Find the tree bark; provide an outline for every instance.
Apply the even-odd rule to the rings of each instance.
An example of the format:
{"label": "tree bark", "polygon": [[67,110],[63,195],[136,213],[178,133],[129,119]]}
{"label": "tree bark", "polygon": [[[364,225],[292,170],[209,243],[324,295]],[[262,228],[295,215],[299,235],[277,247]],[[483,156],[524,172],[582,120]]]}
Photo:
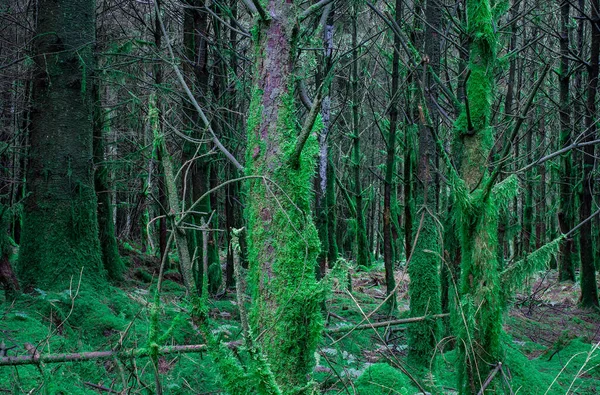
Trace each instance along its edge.
{"label": "tree bark", "polygon": [[61,289],[69,284],[73,277],[78,278],[83,269],[83,281],[90,282],[104,278],[98,234],[97,205],[93,180],[93,140],[91,80],[94,67],[93,47],[95,40],[95,0],[44,0],[39,2],[37,31],[38,35],[35,44],[35,67],[31,136],[26,190],[29,195],[24,204],[24,220],[18,269],[19,276],[26,288]]}
{"label": "tree bark", "polygon": [[[386,161],[384,187],[383,222],[383,249],[385,273],[386,285],[386,293],[389,297],[388,304],[391,312],[394,310],[397,304],[395,292],[396,284],[394,274],[394,255],[392,231],[392,190],[395,186],[394,181],[394,176],[396,169],[396,138],[398,114],[399,93],[399,56],[401,48],[400,37],[394,34],[391,83],[389,121],[389,130],[386,147]],[[395,13],[398,24],[402,5],[401,0],[396,0],[395,9]]]}
{"label": "tree bark", "polygon": [[[586,131],[584,141],[589,142],[595,140],[597,131],[596,120],[596,99],[598,87],[600,47],[600,0],[590,0],[591,11],[592,37],[590,46],[591,58],[588,68],[587,97],[586,105],[585,122]],[[585,307],[600,307],[598,296],[592,233],[592,221],[588,221],[580,228],[581,288],[580,304]],[[583,150],[583,182],[580,200],[580,221],[586,220],[592,213],[594,182],[593,170],[595,166],[594,153],[594,145],[586,145]]]}
{"label": "tree bark", "polygon": [[[409,291],[411,316],[441,313],[440,278],[440,242],[443,232],[438,228],[436,218],[436,186],[433,176],[436,156],[434,134],[436,130],[439,117],[434,103],[437,101],[437,87],[431,72],[439,73],[440,63],[440,50],[441,6],[436,0],[428,0],[425,11],[426,24],[425,31],[425,59],[423,67],[432,69],[424,71],[425,100],[420,100],[419,109],[420,116],[416,186],[416,204],[417,214],[414,220],[414,232],[413,239],[415,245],[408,268],[410,278]],[[438,321],[424,321],[409,327],[409,358],[418,366],[424,368],[428,367],[435,352],[441,328]],[[430,117],[426,118],[427,107],[430,111]]]}
{"label": "tree bark", "polygon": [[269,20],[259,20],[255,35],[255,77],[248,122],[247,174],[266,177],[262,180],[249,181],[247,208],[250,275],[249,283],[253,292],[253,303],[250,315],[251,328],[269,361],[277,382],[284,393],[307,393],[306,382],[314,361],[314,354],[322,326],[321,305],[322,297],[314,276],[319,246],[317,230],[310,215],[311,189],[316,164],[314,160],[318,151],[316,136],[311,132],[296,167],[289,165],[300,130],[296,116],[293,73],[297,50],[295,39],[299,33],[296,11],[299,2],[271,0],[266,4]]}

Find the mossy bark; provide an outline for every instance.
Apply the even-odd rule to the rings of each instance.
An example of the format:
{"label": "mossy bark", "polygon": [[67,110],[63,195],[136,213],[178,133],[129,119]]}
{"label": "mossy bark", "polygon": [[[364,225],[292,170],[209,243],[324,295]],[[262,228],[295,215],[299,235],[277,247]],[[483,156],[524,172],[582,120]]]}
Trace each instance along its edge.
{"label": "mossy bark", "polygon": [[308,393],[307,376],[312,370],[314,354],[322,326],[321,306],[322,294],[314,276],[319,245],[317,231],[310,214],[311,188],[318,146],[315,136],[311,133],[295,168],[289,164],[300,128],[295,115],[293,66],[296,54],[297,34],[296,3],[271,0],[266,6],[270,20],[260,20],[254,31],[256,54],[254,88],[249,112],[246,160],[247,175],[263,176],[264,180],[254,180],[249,183],[247,208],[250,278],[253,302],[250,314],[250,324],[268,360],[283,393]]}
{"label": "mossy bark", "polygon": [[[561,12],[560,25],[560,49],[561,53],[559,81],[560,123],[560,146],[564,147],[572,144],[572,135],[570,93],[570,79],[569,60],[570,42],[568,25],[570,20],[570,5],[568,1],[558,0]],[[566,233],[574,227],[575,200],[573,196],[573,174],[572,166],[573,156],[570,151],[561,156],[560,177],[560,194],[558,218],[561,232]],[[573,260],[574,246],[573,238],[569,237],[562,242],[561,246],[558,269],[559,269],[559,281],[575,281],[575,268]]]}
{"label": "mossy bark", "polygon": [[94,182],[98,205],[97,210],[99,234],[102,256],[103,265],[110,279],[118,281],[122,280],[125,267],[119,254],[113,218],[113,209],[111,199],[111,188],[109,184],[108,169],[105,158],[105,146],[104,142],[105,136],[110,129],[109,119],[101,105],[100,87],[98,81],[94,81],[93,86],[94,110],[93,141],[93,152],[95,169],[94,176]]}
{"label": "mossy bark", "polygon": [[[591,8],[591,21],[592,39],[590,45],[591,59],[588,69],[587,96],[585,118],[586,131],[584,137],[584,142],[591,142],[596,138],[597,128],[596,122],[597,114],[596,100],[600,67],[599,61],[600,53],[600,8],[600,0],[590,0]],[[581,272],[580,276],[581,288],[580,304],[585,307],[600,307],[596,275],[596,267],[594,261],[594,255],[592,231],[592,221],[588,221],[580,227],[580,244]],[[588,145],[583,148],[583,179],[580,200],[580,221],[585,221],[592,214],[593,194],[595,181],[594,176],[595,163],[594,154],[594,145]]]}
{"label": "mossy bark", "polygon": [[489,193],[484,187],[487,183],[487,160],[493,144],[493,130],[490,125],[491,109],[495,88],[494,70],[496,63],[496,36],[490,0],[468,0],[466,4],[467,18],[467,32],[470,38],[469,78],[466,86],[465,109],[456,123],[456,147],[458,151],[462,179],[454,181],[455,202],[453,206],[461,247],[461,266],[458,308],[454,320],[456,326],[459,355],[459,391],[463,394],[474,394],[480,389],[492,365],[503,359],[500,338],[502,331],[502,304],[499,279],[497,246],[498,216],[497,207]]}
{"label": "mossy bark", "polygon": [[[434,134],[439,118],[434,103],[437,99],[437,91],[432,73],[427,71],[425,83],[427,87],[428,95],[421,103],[421,124],[419,130],[418,156],[416,192],[416,207],[418,211],[414,223],[414,239],[415,246],[408,268],[410,279],[409,291],[411,316],[438,315],[441,311],[440,265],[442,232],[436,219],[437,189],[434,177],[434,170],[436,158]],[[439,320],[426,320],[410,326],[408,334],[409,344],[409,358],[419,367],[428,368],[433,359],[441,330]],[[433,2],[426,5],[425,53],[429,60],[431,71],[438,73],[440,65],[439,36],[441,9],[439,5]],[[431,109],[431,115],[426,118],[427,108]]]}
{"label": "mossy bark", "polygon": [[371,264],[371,254],[367,237],[367,231],[364,213],[363,191],[362,188],[360,167],[361,161],[360,136],[360,116],[359,112],[360,106],[359,99],[358,80],[359,56],[358,33],[357,23],[358,13],[358,5],[353,3],[352,30],[352,55],[351,76],[350,80],[351,84],[352,98],[351,108],[352,118],[352,151],[351,158],[352,180],[356,221],[356,262],[357,266],[369,267]]}
{"label": "mossy bark", "polygon": [[328,159],[329,164],[327,168],[327,182],[326,197],[328,237],[328,260],[330,264],[336,261],[338,258],[339,253],[336,233],[337,225],[336,204],[335,181],[335,176],[333,164],[330,157]]}
{"label": "mossy bark", "polygon": [[[399,79],[399,56],[401,47],[400,36],[394,35],[392,66],[389,121],[389,130],[386,145],[386,161],[384,185],[383,224],[383,249],[385,273],[386,285],[386,293],[389,297],[388,302],[389,310],[394,311],[397,304],[395,292],[396,284],[394,274],[394,255],[392,228],[392,209],[393,205],[392,200],[392,191],[395,187],[394,179],[394,175],[396,171],[396,137],[398,119]],[[399,19],[402,4],[400,0],[396,0],[395,9],[396,18],[399,22]]]}
{"label": "mossy bark", "polygon": [[26,288],[60,289],[68,286],[73,276],[76,282],[83,269],[83,282],[97,282],[105,277],[98,234],[97,203],[94,189],[92,151],[92,113],[91,78],[94,67],[93,46],[95,39],[95,0],[59,0],[39,2],[37,33],[35,44],[34,108],[32,114],[29,160],[26,189],[28,196],[24,205],[24,220],[18,269],[19,276]]}

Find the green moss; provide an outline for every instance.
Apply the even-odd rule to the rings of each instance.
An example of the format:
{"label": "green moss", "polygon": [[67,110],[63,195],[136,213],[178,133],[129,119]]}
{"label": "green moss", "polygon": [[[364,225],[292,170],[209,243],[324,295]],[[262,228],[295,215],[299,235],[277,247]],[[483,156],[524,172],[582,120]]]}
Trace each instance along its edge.
{"label": "green moss", "polygon": [[[437,314],[441,313],[440,259],[439,242],[441,235],[431,215],[425,214],[422,225],[419,223],[422,216],[418,215],[414,228],[419,234],[408,269],[410,280],[409,292],[411,316],[421,316]],[[441,331],[441,320],[427,320],[412,324],[408,328],[409,352],[409,359],[413,365],[423,368],[430,368],[433,361]]]}
{"label": "green moss", "polygon": [[[299,158],[299,166],[293,168],[287,164],[294,150],[300,127],[296,114],[294,94],[295,84],[293,76],[282,69],[282,78],[268,95],[263,92],[264,79],[260,78],[262,61],[258,65],[255,75],[257,88],[253,89],[248,127],[248,144],[246,152],[246,174],[268,177],[268,181],[252,179],[248,184],[248,203],[246,209],[248,232],[249,289],[254,299],[249,313],[250,325],[260,337],[259,343],[280,387],[284,393],[307,392],[307,377],[314,364],[314,354],[322,327],[321,304],[323,290],[314,277],[319,246],[319,238],[311,216],[312,183],[318,146],[314,133],[310,135]],[[273,20],[268,24],[261,24],[261,29],[254,35],[258,59],[274,55],[266,53],[266,42],[269,38],[263,29],[271,29],[276,23],[286,39],[276,61],[285,69],[294,58],[294,24],[281,20]],[[292,18],[293,8],[286,4],[275,6],[282,9],[283,18]]]}
{"label": "green moss", "polygon": [[[94,190],[91,186],[80,184],[65,200],[64,191],[59,185],[48,191],[49,195],[47,199],[36,201],[34,210],[31,201],[26,205],[30,207],[25,212],[19,259],[17,270],[19,278],[26,288],[37,287],[56,290],[67,287],[72,283],[75,287],[81,275],[82,282],[101,284],[106,272],[101,263],[101,256],[96,215],[96,198]],[[51,223],[51,229],[47,228]]]}
{"label": "green moss", "polygon": [[412,394],[416,392],[409,384],[409,382],[405,375],[398,370],[384,363],[378,363],[368,367],[365,371],[356,381],[354,385],[358,395],[389,395],[400,394],[405,395]]}

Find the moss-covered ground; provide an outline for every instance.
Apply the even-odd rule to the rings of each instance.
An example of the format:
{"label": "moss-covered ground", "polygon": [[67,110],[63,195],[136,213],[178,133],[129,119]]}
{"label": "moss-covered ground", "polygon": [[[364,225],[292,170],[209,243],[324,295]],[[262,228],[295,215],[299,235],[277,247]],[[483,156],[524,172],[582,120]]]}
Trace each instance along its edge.
{"label": "moss-covered ground", "polygon": [[[9,355],[28,355],[24,343],[32,344],[39,353],[63,353],[146,348],[149,344],[151,313],[154,299],[153,284],[157,274],[158,261],[126,246],[121,252],[129,263],[128,274],[119,286],[105,286],[100,289],[73,284],[72,288],[54,293],[39,289],[12,302],[1,299],[0,332],[0,348]],[[592,348],[600,341],[600,315],[576,308],[578,289],[574,284],[557,284],[554,272],[535,281],[515,299],[506,320],[503,342],[506,350],[504,390],[509,393],[507,381],[515,394],[595,394],[600,386],[600,350]],[[315,355],[317,362],[313,377],[321,394],[416,394],[418,389],[405,372],[413,376],[432,393],[455,394],[457,366],[452,336],[440,340],[438,358],[431,371],[424,375],[406,364],[407,342],[405,326],[325,334]],[[0,365],[0,392],[18,394],[84,394],[105,393],[156,394],[155,370],[149,357],[141,357],[134,360],[103,359],[86,362],[8,367]],[[221,381],[210,357],[206,353],[161,355],[157,363],[163,394],[222,394]],[[327,328],[359,323],[383,303],[385,296],[385,283],[381,264],[367,271],[353,274],[353,294],[338,289],[327,300]],[[203,338],[189,323],[181,277],[176,270],[168,270],[166,275],[159,311],[159,337],[162,345],[204,344]],[[222,292],[217,299],[210,299],[211,330],[234,348],[242,336],[234,292]],[[369,316],[369,322],[408,317],[408,275],[401,269],[397,274],[399,307],[395,317],[385,316],[383,308]]]}

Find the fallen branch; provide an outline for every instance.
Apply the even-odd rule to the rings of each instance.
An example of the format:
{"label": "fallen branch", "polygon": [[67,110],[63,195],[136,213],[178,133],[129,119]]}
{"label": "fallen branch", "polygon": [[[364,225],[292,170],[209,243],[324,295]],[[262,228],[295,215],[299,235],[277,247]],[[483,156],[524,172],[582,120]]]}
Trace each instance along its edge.
{"label": "fallen branch", "polygon": [[354,326],[343,326],[331,328],[326,328],[325,332],[329,334],[350,331],[358,330],[391,326],[413,323],[422,321],[430,319],[435,319],[444,318],[449,316],[449,314],[439,314],[427,316],[414,317],[403,319],[394,320],[379,322],[363,324]]}
{"label": "fallen branch", "polygon": [[486,389],[492,381],[495,376],[498,372],[498,371],[502,369],[502,363],[500,362],[499,361],[495,368],[491,371],[483,385],[477,394],[478,395],[483,395]]}
{"label": "fallen branch", "polygon": [[[75,353],[47,354],[34,353],[33,355],[9,356],[0,358],[0,366],[34,365],[54,363],[73,362],[81,362],[99,359],[117,358],[124,359],[131,359],[149,356],[152,350],[148,348],[142,348],[138,349],[129,349],[118,351],[102,351]],[[175,346],[169,346],[159,347],[157,352],[161,355],[180,353],[198,353],[206,350],[206,345],[177,345]]]}
{"label": "fallen branch", "polygon": [[85,385],[89,386],[97,390],[105,392],[119,394],[119,392],[106,387],[89,382],[84,382],[84,386]]}

